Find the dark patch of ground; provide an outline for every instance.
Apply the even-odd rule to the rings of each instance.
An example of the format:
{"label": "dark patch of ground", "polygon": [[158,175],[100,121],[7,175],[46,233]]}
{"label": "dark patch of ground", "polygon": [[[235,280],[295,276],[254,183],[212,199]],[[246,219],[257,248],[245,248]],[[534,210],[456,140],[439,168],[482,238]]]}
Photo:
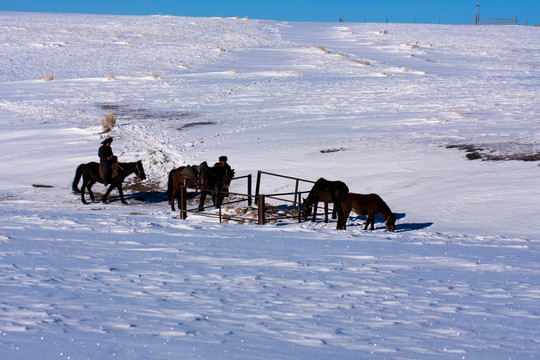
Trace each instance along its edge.
{"label": "dark patch of ground", "polygon": [[333,148],[320,150],[321,153],[330,153],[344,151],[347,149],[340,147],[342,148]]}
{"label": "dark patch of ground", "polygon": [[145,120],[152,120],[156,119],[164,121],[167,120],[172,120],[176,121],[188,118],[196,118],[198,114],[186,111],[169,111],[149,110],[144,108],[134,107],[124,104],[98,104],[97,107],[107,112],[114,113],[117,117],[122,118]]}
{"label": "dark patch of ground", "polygon": [[529,144],[513,143],[508,143],[482,144],[481,145],[469,144],[461,144],[447,145],[446,148],[453,149],[458,149],[466,152],[466,158],[470,160],[480,159],[484,161],[509,161],[513,160],[522,161],[540,161],[540,152],[535,151],[537,146]]}
{"label": "dark patch of ground", "polygon": [[53,186],[49,185],[37,184],[33,184],[31,185],[35,188],[53,188]]}
{"label": "dark patch of ground", "polygon": [[203,121],[199,122],[194,122],[186,123],[177,129],[181,131],[192,127],[201,126],[216,125],[217,123],[218,122],[210,121]]}

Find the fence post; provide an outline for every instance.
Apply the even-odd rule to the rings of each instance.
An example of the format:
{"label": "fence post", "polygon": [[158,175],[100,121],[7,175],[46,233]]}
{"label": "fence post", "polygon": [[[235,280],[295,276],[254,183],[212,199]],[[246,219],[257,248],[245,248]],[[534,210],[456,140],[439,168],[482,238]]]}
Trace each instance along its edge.
{"label": "fence post", "polygon": [[252,176],[250,173],[248,176],[248,183],[247,187],[248,191],[248,206],[251,206],[252,204]]}
{"label": "fence post", "polygon": [[[302,211],[303,203],[301,202],[299,202],[298,207],[298,222],[300,223],[302,220]],[[301,193],[300,193],[298,195],[301,199]]]}
{"label": "fence post", "polygon": [[259,199],[258,199],[260,188],[261,175],[261,171],[259,170],[257,174],[256,186],[255,195],[255,204],[257,204],[257,203]]}
{"label": "fence post", "polygon": [[187,194],[186,187],[182,185],[180,187],[180,205],[179,203],[180,209],[180,218],[184,220],[187,218]]}
{"label": "fence post", "polygon": [[219,223],[222,223],[222,205],[221,190],[218,190],[216,194],[216,201],[219,205],[218,209],[219,219]]}
{"label": "fence post", "polygon": [[300,206],[299,205],[302,200],[300,194],[298,193],[299,183],[299,179],[296,179],[295,190],[295,195],[293,204],[293,208],[296,208],[297,203],[296,202],[298,197],[298,210]]}
{"label": "fence post", "polygon": [[263,225],[266,223],[265,212],[265,195],[260,195],[256,198],[258,201],[258,223],[259,225]]}

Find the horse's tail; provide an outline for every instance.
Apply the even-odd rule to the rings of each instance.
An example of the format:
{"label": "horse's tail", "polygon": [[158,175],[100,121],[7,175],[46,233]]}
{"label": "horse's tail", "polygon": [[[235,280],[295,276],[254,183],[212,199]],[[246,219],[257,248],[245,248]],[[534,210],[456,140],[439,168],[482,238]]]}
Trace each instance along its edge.
{"label": "horse's tail", "polygon": [[168,194],[169,203],[172,203],[174,194],[172,194],[173,186],[173,176],[175,169],[174,169],[169,172],[168,181],[167,196]]}
{"label": "horse's tail", "polygon": [[338,215],[341,211],[341,200],[344,195],[348,193],[349,193],[349,189],[347,185],[341,181],[337,181],[334,186],[332,194],[334,206]]}
{"label": "horse's tail", "polygon": [[81,178],[82,174],[82,166],[83,166],[82,164],[77,167],[76,172],[72,185],[72,191],[78,193],[82,192],[78,189],[78,184]]}

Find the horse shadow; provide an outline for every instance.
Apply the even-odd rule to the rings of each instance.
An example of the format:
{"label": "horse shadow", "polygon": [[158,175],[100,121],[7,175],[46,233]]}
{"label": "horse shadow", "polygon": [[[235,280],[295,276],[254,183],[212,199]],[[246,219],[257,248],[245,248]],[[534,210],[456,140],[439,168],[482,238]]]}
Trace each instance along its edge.
{"label": "horse shadow", "polygon": [[[395,213],[396,217],[395,232],[402,232],[420,230],[427,228],[433,225],[433,222],[419,223],[397,223],[397,221],[406,217],[406,213]],[[382,223],[384,228],[385,218],[380,214],[375,215],[375,223]],[[355,219],[366,222],[367,216],[363,215],[358,215],[351,218]]]}
{"label": "horse shadow", "polygon": [[427,222],[425,223],[412,223],[396,224],[395,227],[395,232],[404,232],[408,231],[421,230],[429,227],[433,225],[433,222]]}
{"label": "horse shadow", "polygon": [[138,192],[127,195],[125,199],[131,199],[136,201],[143,202],[149,204],[154,204],[164,202],[169,202],[167,192],[151,191],[141,191],[143,192]]}

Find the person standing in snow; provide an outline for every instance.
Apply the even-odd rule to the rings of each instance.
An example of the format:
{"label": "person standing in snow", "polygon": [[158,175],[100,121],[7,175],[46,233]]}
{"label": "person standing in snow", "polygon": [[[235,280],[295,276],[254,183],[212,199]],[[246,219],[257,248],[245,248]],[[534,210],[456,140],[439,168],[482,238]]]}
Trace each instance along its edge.
{"label": "person standing in snow", "polygon": [[111,169],[112,165],[115,161],[115,158],[111,146],[112,141],[113,143],[113,138],[109,137],[102,141],[101,145],[98,151],[98,155],[100,159],[100,163],[102,167],[103,172],[104,183],[106,187],[111,181],[111,173],[112,173]]}
{"label": "person standing in snow", "polygon": [[[224,184],[228,184],[229,181],[231,176],[232,176],[233,172],[230,166],[227,161],[229,161],[228,160],[227,156],[220,156],[219,158],[219,162],[215,163],[213,167],[216,168],[224,168],[222,180]],[[228,195],[228,187],[229,186],[225,187],[221,190],[226,198]]]}
{"label": "person standing in snow", "polygon": [[215,163],[214,166],[215,167],[224,167],[227,169],[227,173],[229,173],[231,171],[231,167],[230,166],[227,162],[228,159],[227,156],[220,156],[219,158],[219,162]]}

